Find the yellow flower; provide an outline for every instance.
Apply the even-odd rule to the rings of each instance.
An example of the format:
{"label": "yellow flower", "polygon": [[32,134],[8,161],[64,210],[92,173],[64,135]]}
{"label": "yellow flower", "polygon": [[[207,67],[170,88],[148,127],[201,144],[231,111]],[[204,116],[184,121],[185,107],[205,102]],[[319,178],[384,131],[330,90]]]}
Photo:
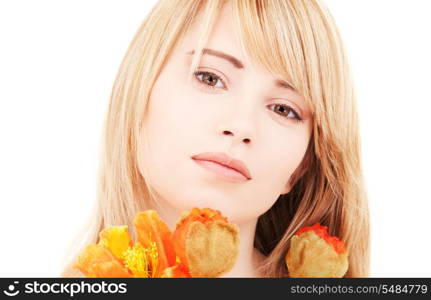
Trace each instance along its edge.
{"label": "yellow flower", "polygon": [[99,242],[86,247],[83,252],[79,255],[74,267],[78,268],[82,273],[88,277],[139,277],[143,278],[156,277],[160,277],[166,268],[173,267],[176,261],[175,253],[168,250],[173,248],[171,238],[171,233],[165,223],[160,219],[155,211],[149,210],[138,214],[134,220],[138,236],[138,242],[134,243],[131,238],[127,226],[113,226],[103,229],[99,235]]}

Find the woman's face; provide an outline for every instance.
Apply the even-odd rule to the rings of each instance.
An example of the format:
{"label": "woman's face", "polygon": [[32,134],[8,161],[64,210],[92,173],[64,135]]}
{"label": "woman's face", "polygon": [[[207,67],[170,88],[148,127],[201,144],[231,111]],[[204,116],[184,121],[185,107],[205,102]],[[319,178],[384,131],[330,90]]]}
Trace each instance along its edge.
{"label": "woman's face", "polygon": [[[211,35],[197,72],[189,84],[188,77],[191,62],[198,36],[198,27],[193,26],[176,46],[153,87],[145,123],[150,148],[141,147],[140,151],[149,171],[149,182],[163,204],[180,211],[196,207],[208,207],[219,210],[226,216],[237,223],[257,218],[271,207],[280,195],[290,191],[289,179],[304,157],[310,137],[312,120],[304,99],[297,93],[278,81],[278,77],[258,66],[242,51],[234,33],[234,25],[229,6],[226,4]],[[144,162],[140,161],[140,169]]]}

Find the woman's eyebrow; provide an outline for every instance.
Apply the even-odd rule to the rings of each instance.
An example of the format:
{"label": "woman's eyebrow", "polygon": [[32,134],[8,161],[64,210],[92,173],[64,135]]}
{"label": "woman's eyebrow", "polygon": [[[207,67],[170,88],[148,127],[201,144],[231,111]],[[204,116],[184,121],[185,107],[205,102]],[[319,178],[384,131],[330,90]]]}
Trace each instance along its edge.
{"label": "woman's eyebrow", "polygon": [[[203,48],[202,52],[204,56],[205,54],[214,56],[219,57],[226,60],[232,64],[235,67],[239,69],[244,69],[244,64],[238,59],[224,52],[212,49],[207,48]],[[287,81],[279,79],[275,79],[274,82],[275,86],[278,87],[288,89],[286,90],[296,91],[296,89],[290,84]],[[189,55],[193,55],[195,53],[195,49],[190,51],[185,54]]]}
{"label": "woman's eyebrow", "polygon": [[[214,56],[219,57],[228,61],[235,67],[239,69],[243,69],[244,67],[243,63],[238,59],[228,54],[221,51],[219,51],[207,48],[203,48],[202,52],[204,56],[206,54]],[[192,50],[188,52],[185,54],[192,55],[195,53],[195,50]]]}
{"label": "woman's eyebrow", "polygon": [[284,80],[278,79],[274,81],[277,88],[278,87],[284,88],[289,90],[297,92],[296,91],[296,89],[290,84],[286,81]]}

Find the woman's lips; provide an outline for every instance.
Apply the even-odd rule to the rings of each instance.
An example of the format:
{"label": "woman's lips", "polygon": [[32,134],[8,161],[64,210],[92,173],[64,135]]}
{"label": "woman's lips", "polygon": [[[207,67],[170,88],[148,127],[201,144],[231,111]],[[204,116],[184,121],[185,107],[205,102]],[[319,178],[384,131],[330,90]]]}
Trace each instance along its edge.
{"label": "woman's lips", "polygon": [[199,165],[205,169],[228,181],[238,183],[247,181],[251,179],[250,173],[244,163],[239,160],[236,160],[223,153],[207,152],[192,156],[192,159]]}

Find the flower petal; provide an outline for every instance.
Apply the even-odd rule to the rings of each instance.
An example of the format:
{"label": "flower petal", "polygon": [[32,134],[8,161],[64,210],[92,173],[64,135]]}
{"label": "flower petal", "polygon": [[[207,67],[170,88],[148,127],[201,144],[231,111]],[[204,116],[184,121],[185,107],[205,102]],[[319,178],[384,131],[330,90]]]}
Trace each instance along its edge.
{"label": "flower petal", "polygon": [[220,212],[209,209],[200,209],[194,208],[188,214],[184,214],[182,218],[178,223],[173,236],[175,251],[181,262],[188,270],[193,277],[217,277],[231,269],[235,263],[239,247],[239,231],[236,225],[228,222],[226,218],[221,215]]}
{"label": "flower petal", "polygon": [[332,236],[328,234],[328,228],[329,227],[320,225],[320,223],[317,223],[312,226],[305,227],[299,230],[296,234],[298,236],[306,232],[310,231],[314,231],[316,235],[317,235],[322,238],[328,243],[334,247],[335,251],[337,251],[337,253],[342,253],[347,250],[346,249],[344,243],[335,236]]}
{"label": "flower petal", "polygon": [[180,264],[165,269],[161,276],[161,278],[190,278],[192,277],[189,273],[187,269],[184,265]]}
{"label": "flower petal", "polygon": [[104,246],[108,248],[117,258],[123,261],[123,254],[127,249],[133,245],[133,243],[128,231],[128,226],[112,226],[102,230],[99,235],[99,244]]}
{"label": "flower petal", "polygon": [[291,238],[290,247],[286,256],[285,260],[289,273],[289,277],[296,278],[312,278],[316,277],[327,278],[340,278],[344,276],[348,269],[348,251],[339,252],[321,236],[313,230],[306,230],[297,235],[295,235]]}
{"label": "flower petal", "polygon": [[97,244],[89,244],[84,250],[78,257],[74,267],[78,269],[85,275],[88,277],[132,277],[130,273],[121,263],[109,250],[109,249],[101,245]]}
{"label": "flower petal", "polygon": [[164,269],[175,265],[176,256],[174,250],[172,240],[172,234],[165,222],[162,221],[155,210],[146,210],[137,214],[134,221],[137,231],[138,241],[146,248],[151,248],[152,241],[156,243],[158,255],[158,260],[156,272],[152,277],[160,277]]}

